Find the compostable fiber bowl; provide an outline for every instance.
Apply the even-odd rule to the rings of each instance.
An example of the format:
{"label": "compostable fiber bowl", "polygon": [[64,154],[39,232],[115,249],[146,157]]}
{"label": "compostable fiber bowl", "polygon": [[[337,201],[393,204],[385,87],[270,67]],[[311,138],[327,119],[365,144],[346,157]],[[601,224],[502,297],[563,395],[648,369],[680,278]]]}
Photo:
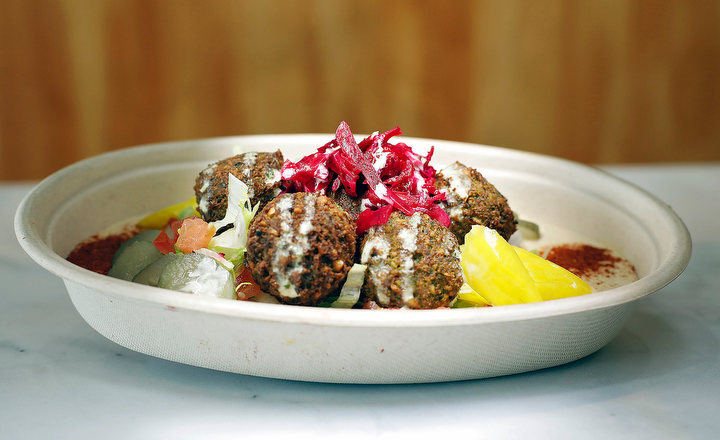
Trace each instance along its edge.
{"label": "compostable fiber bowl", "polygon": [[243,374],[297,380],[346,383],[417,383],[482,378],[552,367],[584,357],[604,346],[618,333],[634,301],[665,286],[681,273],[690,258],[691,242],[687,230],[675,213],[665,204],[643,190],[599,170],[564,160],[512,150],[437,140],[402,138],[420,152],[436,147],[433,163],[439,167],[457,160],[480,170],[508,199],[512,208],[523,218],[534,221],[557,242],[582,240],[614,249],[635,264],[640,280],[622,287],[583,296],[530,304],[474,309],[408,310],[349,310],[291,306],[207,298],[131,283],[99,275],[71,264],[64,259],[78,242],[120,221],[190,198],[195,175],[209,163],[232,155],[236,146],[245,151],[273,151],[279,147],[288,159],[297,159],[330,140],[332,135],[260,135],[165,143],[121,150],[84,160],[51,175],[28,194],[18,209],[15,220],[16,234],[23,248],[37,263],[63,279],[74,306],[91,327],[107,338],[129,349],[177,362]]}

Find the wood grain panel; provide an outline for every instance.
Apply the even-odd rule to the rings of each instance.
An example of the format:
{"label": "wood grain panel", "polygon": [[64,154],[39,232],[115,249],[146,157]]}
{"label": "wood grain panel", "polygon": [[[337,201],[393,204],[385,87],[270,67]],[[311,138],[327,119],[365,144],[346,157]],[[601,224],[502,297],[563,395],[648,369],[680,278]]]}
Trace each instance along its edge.
{"label": "wood grain panel", "polygon": [[331,132],[343,118],[359,133],[400,125],[408,135],[487,143],[556,155],[591,163],[720,160],[720,1],[643,0],[613,1],[542,0],[538,1],[309,1],[33,0],[0,0],[0,179],[36,179],[79,159],[120,147],[167,140],[250,133]]}

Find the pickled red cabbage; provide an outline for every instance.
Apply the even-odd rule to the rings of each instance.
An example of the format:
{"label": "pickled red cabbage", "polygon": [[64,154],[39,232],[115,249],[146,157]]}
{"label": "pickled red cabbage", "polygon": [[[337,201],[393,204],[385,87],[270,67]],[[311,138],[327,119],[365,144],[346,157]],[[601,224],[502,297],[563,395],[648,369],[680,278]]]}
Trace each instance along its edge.
{"label": "pickled red cabbage", "polygon": [[411,147],[403,143],[392,144],[388,140],[402,133],[399,127],[383,133],[376,132],[357,143],[347,123],[343,121],[338,127],[334,139],[319,148],[316,152],[305,157],[296,162],[286,161],[281,170],[283,189],[288,192],[320,192],[337,191],[342,186],[347,194],[353,197],[361,197],[361,212],[357,220],[357,233],[363,233],[373,226],[384,224],[395,209],[409,216],[416,212],[424,212],[447,227],[450,223],[449,217],[438,204],[446,196],[434,187],[436,170],[429,164],[434,151],[433,146],[425,157],[414,152]]}

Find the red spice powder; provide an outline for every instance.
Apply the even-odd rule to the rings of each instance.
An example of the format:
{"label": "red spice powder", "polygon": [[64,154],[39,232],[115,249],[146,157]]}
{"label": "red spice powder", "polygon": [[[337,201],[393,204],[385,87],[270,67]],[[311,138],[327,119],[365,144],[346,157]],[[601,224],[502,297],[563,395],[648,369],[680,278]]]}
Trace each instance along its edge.
{"label": "red spice powder", "polygon": [[566,244],[558,246],[552,247],[548,253],[546,259],[562,267],[580,277],[593,275],[598,273],[600,268],[610,269],[614,267],[616,263],[623,261],[622,259],[615,256],[610,250],[596,247],[584,244]]}
{"label": "red spice powder", "polygon": [[113,256],[119,248],[121,244],[138,233],[140,230],[129,230],[118,234],[100,237],[96,235],[85,240],[76,246],[66,259],[70,262],[84,268],[100,274],[107,275],[111,267]]}

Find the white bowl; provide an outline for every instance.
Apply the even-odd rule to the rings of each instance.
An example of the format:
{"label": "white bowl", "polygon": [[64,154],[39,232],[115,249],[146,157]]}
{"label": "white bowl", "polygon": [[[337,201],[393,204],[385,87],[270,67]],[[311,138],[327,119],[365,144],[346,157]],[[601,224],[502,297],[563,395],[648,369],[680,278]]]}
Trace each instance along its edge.
{"label": "white bowl", "polygon": [[505,149],[437,140],[402,138],[421,152],[436,146],[434,164],[446,164],[459,160],[480,170],[509,200],[511,207],[524,218],[535,221],[560,241],[580,239],[614,249],[633,262],[641,279],[623,287],[578,297],[530,304],[474,309],[408,310],[347,310],[277,305],[207,298],[135,284],[92,273],[63,259],[78,242],[122,219],[146,213],[191,197],[194,177],[207,163],[233,155],[233,146],[260,151],[282,150],[286,158],[297,159],[328,141],[333,135],[265,135],[233,137],[158,144],[121,150],[84,160],[57,172],[40,183],[22,202],[15,217],[16,234],[23,248],[40,265],[63,279],[74,306],[91,327],[107,338],[129,349],[177,362],[243,374],[296,380],[348,383],[410,383],[474,379],[529,371],[568,363],[600,349],[616,335],[629,314],[632,302],[665,286],[681,273],[690,258],[691,242],[686,227],[670,207],[639,188],[595,168],[560,159]]}

